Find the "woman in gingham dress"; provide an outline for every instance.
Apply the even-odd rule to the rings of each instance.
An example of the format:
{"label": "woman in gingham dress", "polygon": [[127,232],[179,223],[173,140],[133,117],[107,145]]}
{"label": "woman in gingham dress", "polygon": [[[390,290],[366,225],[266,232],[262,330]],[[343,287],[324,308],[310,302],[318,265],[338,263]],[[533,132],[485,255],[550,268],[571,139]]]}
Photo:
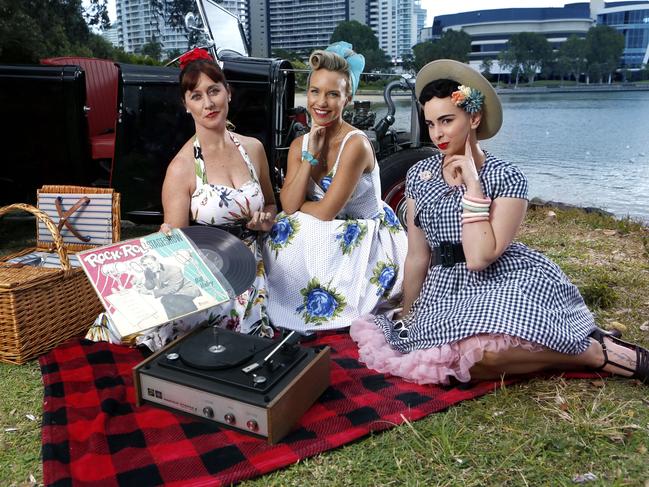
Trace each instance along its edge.
{"label": "woman in gingham dress", "polygon": [[494,379],[506,374],[529,373],[548,369],[569,370],[588,368],[634,377],[644,381],[649,378],[649,351],[623,341],[598,328],[577,289],[556,265],[542,255],[513,240],[524,217],[527,205],[527,180],[518,168],[483,150],[477,141],[496,135],[502,122],[502,111],[499,99],[488,81],[466,64],[448,60],[437,60],[425,66],[417,76],[416,92],[422,105],[431,138],[440,150],[440,154],[421,161],[408,170],[406,185],[408,204],[408,253],[405,264],[403,308],[397,320],[387,314],[355,320],[350,330],[352,338],[358,343],[360,359],[371,368],[420,383],[449,383],[452,377],[464,383],[472,379]]}

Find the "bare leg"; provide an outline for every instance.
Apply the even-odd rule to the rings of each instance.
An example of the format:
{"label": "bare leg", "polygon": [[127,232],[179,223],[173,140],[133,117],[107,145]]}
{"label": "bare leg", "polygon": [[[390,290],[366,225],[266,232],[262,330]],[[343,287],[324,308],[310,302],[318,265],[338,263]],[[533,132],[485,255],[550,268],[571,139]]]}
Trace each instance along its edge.
{"label": "bare leg", "polygon": [[[590,345],[586,351],[577,355],[564,354],[547,349],[539,352],[530,351],[520,348],[513,348],[500,352],[485,352],[482,360],[474,365],[470,370],[472,379],[483,380],[499,378],[503,375],[512,374],[522,374],[548,370],[578,370],[586,368],[596,368],[604,364],[604,355],[601,345],[596,341],[591,339]],[[609,358],[634,370],[636,363],[635,352],[614,343],[609,339],[605,339]],[[629,377],[632,373],[609,364],[603,370],[608,372]]]}

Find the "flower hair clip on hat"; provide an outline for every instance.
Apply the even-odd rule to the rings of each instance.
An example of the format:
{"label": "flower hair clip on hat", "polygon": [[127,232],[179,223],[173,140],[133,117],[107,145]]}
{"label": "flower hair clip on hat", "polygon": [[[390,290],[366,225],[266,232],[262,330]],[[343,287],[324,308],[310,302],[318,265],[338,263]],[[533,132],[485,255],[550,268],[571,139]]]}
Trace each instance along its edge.
{"label": "flower hair clip on hat", "polygon": [[195,48],[179,57],[179,65],[181,70],[184,70],[187,65],[192,62],[201,59],[214,62],[214,58],[211,56],[207,50],[200,48]]}
{"label": "flower hair clip on hat", "polygon": [[482,110],[484,99],[484,95],[478,90],[468,86],[460,85],[457,90],[451,94],[451,98],[454,104],[468,113],[476,113]]}

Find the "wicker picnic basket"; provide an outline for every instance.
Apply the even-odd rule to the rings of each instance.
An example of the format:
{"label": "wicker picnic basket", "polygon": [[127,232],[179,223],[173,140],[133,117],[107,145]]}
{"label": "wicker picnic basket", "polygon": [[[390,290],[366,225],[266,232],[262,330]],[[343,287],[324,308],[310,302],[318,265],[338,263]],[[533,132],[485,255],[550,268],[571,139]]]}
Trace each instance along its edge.
{"label": "wicker picnic basket", "polygon": [[[30,205],[17,203],[0,208],[0,216],[19,209],[33,214],[51,233],[52,241],[44,246],[38,237],[37,246],[0,258],[0,362],[21,364],[44,353],[69,338],[84,335],[103,307],[81,267],[71,267],[68,253],[93,247],[85,244],[65,244],[60,229],[62,222],[58,226],[45,211]],[[68,186],[44,186],[39,192],[65,193],[112,194],[113,214],[111,233],[114,241],[118,241],[120,232],[119,207],[119,194],[109,189]],[[8,263],[8,260],[37,251],[55,252],[60,260],[61,268],[50,268]]]}

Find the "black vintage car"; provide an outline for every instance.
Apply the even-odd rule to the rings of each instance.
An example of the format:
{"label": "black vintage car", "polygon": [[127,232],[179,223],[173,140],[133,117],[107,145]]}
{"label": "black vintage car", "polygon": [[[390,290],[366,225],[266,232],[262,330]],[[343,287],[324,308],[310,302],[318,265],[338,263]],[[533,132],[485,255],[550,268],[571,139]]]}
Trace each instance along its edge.
{"label": "black vintage car", "polygon": [[[161,188],[167,164],[193,132],[193,122],[183,108],[178,87],[179,68],[120,64],[105,60],[81,58],[56,58],[43,60],[41,65],[0,65],[0,107],[5,127],[0,133],[3,155],[0,176],[0,203],[33,202],[37,188],[45,184],[67,184],[111,186],[121,193],[123,219],[161,221]],[[245,41],[225,40],[226,48],[214,49],[216,35],[209,26],[219,26],[224,32],[227,22],[239,22],[212,0],[198,0],[198,5],[210,49],[219,60],[232,87],[232,99],[229,117],[238,132],[260,139],[266,149],[274,187],[280,190],[289,146],[293,139],[308,130],[304,108],[295,106],[295,72],[290,62],[279,59],[252,58],[245,55]],[[385,98],[389,108],[387,115],[371,126],[360,126],[373,142],[380,165],[384,199],[404,218],[403,193],[405,173],[411,165],[433,153],[426,131],[420,131],[421,114],[414,97],[412,80],[401,79],[386,86]],[[390,93],[397,88],[411,93],[411,131],[393,131],[394,109]],[[234,42],[237,50],[227,48]]]}

